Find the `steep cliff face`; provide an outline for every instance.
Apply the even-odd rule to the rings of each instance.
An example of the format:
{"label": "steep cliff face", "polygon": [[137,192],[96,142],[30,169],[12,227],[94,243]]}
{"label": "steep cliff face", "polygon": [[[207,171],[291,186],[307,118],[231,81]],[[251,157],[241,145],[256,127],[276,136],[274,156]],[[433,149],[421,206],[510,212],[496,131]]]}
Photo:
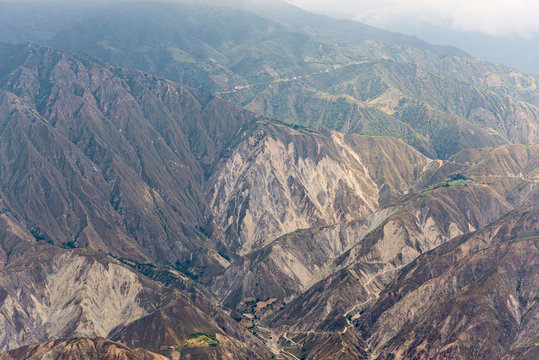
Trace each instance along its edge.
{"label": "steep cliff face", "polygon": [[[535,146],[511,146],[494,149],[474,150],[457,155],[446,162],[431,163],[423,174],[420,187],[427,186],[418,192],[413,192],[359,220],[332,226],[316,227],[291,233],[281,237],[263,248],[242,257],[231,265],[222,276],[216,278],[210,287],[231,306],[236,306],[247,299],[263,299],[272,298],[286,302],[305,291],[317,282],[328,276],[328,284],[341,276],[340,269],[353,267],[360,263],[366,268],[350,274],[358,283],[379,284],[370,291],[373,300],[395,271],[422,253],[442,244],[453,237],[482,227],[516,207],[536,202],[538,188],[535,178],[539,148]],[[318,317],[329,315],[318,309],[329,301],[318,298],[327,292],[316,288],[306,294],[303,299],[314,297],[306,308]],[[346,313],[352,308],[359,311],[354,302],[367,302],[359,290],[360,299],[347,300],[347,305],[339,311]],[[380,167],[373,171],[397,176],[398,171],[390,171],[391,167]],[[332,291],[329,296],[338,296],[345,292],[339,284],[339,291]],[[290,316],[297,318],[298,309],[290,308]],[[313,325],[313,319],[307,316],[305,327]],[[372,157],[380,153],[370,146]],[[364,156],[368,153],[366,149],[358,152]],[[396,182],[385,180],[387,185]]]}
{"label": "steep cliff face", "polygon": [[[4,131],[0,134],[2,158],[0,175],[2,179],[0,190],[6,207],[11,215],[16,216],[35,240],[44,240],[60,244],[72,241],[99,249],[112,249],[139,259],[145,258],[139,246],[129,242],[129,236],[121,223],[121,218],[110,205],[106,194],[110,189],[96,165],[90,160],[75,146],[53,128],[50,123],[14,94],[0,90],[0,118]],[[102,226],[104,222],[115,226],[110,227]]]}
{"label": "steep cliff face", "polygon": [[240,258],[227,268],[224,274],[215,278],[210,287],[229,306],[233,308],[250,299],[277,299],[276,305],[281,305],[310,288],[314,284],[332,273],[337,269],[331,263],[353,246],[394,212],[397,208],[387,208],[348,223],[296,231],[281,237],[259,250],[254,251]]}
{"label": "steep cliff face", "polygon": [[[423,156],[403,143],[392,139],[376,139],[332,133],[296,130],[283,126],[268,125],[267,129],[260,129],[248,135],[236,148],[233,155],[221,163],[211,180],[212,190],[210,203],[217,220],[225,230],[233,249],[242,255],[266,245],[275,238],[299,229],[347,222],[372,212],[381,205],[409,191],[430,166],[436,166],[433,161]],[[375,167],[371,160],[375,156],[379,162]]]}
{"label": "steep cliff face", "polygon": [[0,360],[15,360],[22,359],[33,360],[48,359],[67,360],[71,359],[88,360],[98,359],[107,360],[166,360],[166,357],[153,353],[144,349],[131,349],[123,345],[102,338],[88,339],[76,338],[74,339],[63,339],[50,341],[32,345],[28,345],[8,352],[0,355]]}
{"label": "steep cliff face", "polygon": [[18,256],[12,259],[1,271],[0,289],[2,294],[0,324],[1,350],[11,349],[21,345],[42,341],[46,339],[70,336],[105,337],[113,328],[133,321],[145,315],[163,302],[170,292],[160,286],[142,278],[129,268],[101,254],[79,250],[66,251],[46,244],[40,244],[29,247]]}

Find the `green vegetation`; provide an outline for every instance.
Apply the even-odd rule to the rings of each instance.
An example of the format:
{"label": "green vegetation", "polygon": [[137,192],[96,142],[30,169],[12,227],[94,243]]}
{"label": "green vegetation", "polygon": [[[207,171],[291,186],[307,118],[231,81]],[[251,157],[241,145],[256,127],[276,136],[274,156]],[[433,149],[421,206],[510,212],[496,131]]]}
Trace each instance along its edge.
{"label": "green vegetation", "polygon": [[449,179],[452,181],[465,180],[463,181],[470,180],[472,179],[464,175],[460,173],[454,173],[449,175]]}
{"label": "green vegetation", "polygon": [[201,332],[199,332],[188,335],[185,340],[185,346],[193,348],[202,347],[216,347],[219,345],[219,341],[215,337]]}
{"label": "green vegetation", "polygon": [[446,188],[460,186],[466,186],[474,181],[473,180],[459,173],[455,173],[450,175],[446,181],[438,183],[426,189],[419,194],[420,197],[424,197],[429,196],[437,189],[442,188]]}
{"label": "green vegetation", "polygon": [[190,271],[184,266],[182,264],[178,259],[175,263],[174,268],[175,269],[186,275],[188,277],[196,281],[198,279],[198,275],[195,274]]}

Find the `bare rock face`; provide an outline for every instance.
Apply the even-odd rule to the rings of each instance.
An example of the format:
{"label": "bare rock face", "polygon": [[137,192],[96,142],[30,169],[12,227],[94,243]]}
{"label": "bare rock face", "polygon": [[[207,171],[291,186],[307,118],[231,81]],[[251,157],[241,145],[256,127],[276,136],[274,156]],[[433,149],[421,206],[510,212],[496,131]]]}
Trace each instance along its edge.
{"label": "bare rock face", "polygon": [[[46,244],[27,244],[25,249],[8,259],[8,264],[0,273],[0,328],[1,350],[11,350],[20,346],[50,339],[69,336],[88,337],[106,337],[120,341],[133,348],[143,347],[173,358],[180,355],[196,359],[221,358],[242,359],[263,358],[271,355],[267,347],[221,308],[211,295],[195,288],[183,281],[184,276],[177,277],[177,271],[164,268],[160,274],[167,287],[142,275],[132,268],[102,253],[83,249],[67,250]],[[40,346],[37,352],[31,347],[27,349],[32,353],[55,356],[76,347],[81,349],[80,357],[100,358],[102,349],[86,348],[87,343],[69,342],[66,346],[62,343],[49,343]],[[126,359],[138,359],[139,354],[136,350],[134,354],[126,352]],[[26,350],[12,354],[15,359]]]}
{"label": "bare rock face", "polygon": [[348,223],[325,227],[319,227],[303,230],[299,230],[281,237],[265,247],[240,258],[229,267],[222,276],[218,276],[211,285],[211,289],[229,306],[234,307],[246,299],[252,298],[259,299],[275,298],[281,302],[286,302],[305,291],[317,282],[333,273],[336,269],[332,262],[352,247],[372,230],[379,226],[388,217],[398,209],[392,207],[382,209],[372,214]]}
{"label": "bare rock face", "polygon": [[[377,139],[334,133],[319,133],[272,125],[266,130],[257,131],[240,143],[232,156],[222,163],[212,180],[213,186],[210,203],[217,220],[226,231],[228,240],[240,256],[262,247],[278,237],[299,229],[343,223],[359,218],[376,210],[380,205],[409,191],[433,162],[399,141],[390,139]],[[374,166],[370,159],[378,154],[379,166]]]}
{"label": "bare rock face", "polygon": [[167,358],[144,349],[132,349],[120,344],[106,339],[100,338],[91,339],[85,338],[74,338],[70,339],[61,339],[25,346],[0,355],[0,360],[38,360],[45,359],[68,360],[74,359],[81,360],[92,360],[96,359],[109,360],[166,360]]}
{"label": "bare rock face", "polygon": [[[42,341],[44,339],[71,336],[104,337],[115,327],[126,324],[144,316],[161,302],[168,292],[157,284],[153,284],[125,266],[101,254],[79,250],[73,251],[66,251],[47,245],[38,245],[29,249],[21,256],[13,260],[1,271],[0,282],[0,290],[2,297],[0,304],[0,346],[2,350],[11,349],[21,345]],[[153,298],[153,303],[146,302],[147,298]]]}
{"label": "bare rock face", "polygon": [[[318,227],[287,234],[268,245],[241,258],[226,270],[223,276],[216,278],[211,288],[231,306],[235,306],[245,298],[273,298],[288,300],[305,291],[318,281],[341,269],[358,263],[369,264],[371,270],[361,270],[367,273],[361,282],[372,284],[377,272],[383,272],[385,281],[398,269],[411,261],[420,254],[442,244],[453,237],[483,227],[517,206],[534,202],[538,191],[533,172],[537,167],[539,147],[535,146],[512,146],[489,150],[479,150],[473,155],[468,152],[441,164],[433,173],[426,178],[427,190],[423,189],[356,221],[332,226]],[[460,172],[464,179],[451,181],[443,176]],[[501,166],[508,167],[505,172],[492,165],[497,158]],[[374,297],[385,285],[383,280],[373,292]],[[324,312],[312,310],[320,315]]]}

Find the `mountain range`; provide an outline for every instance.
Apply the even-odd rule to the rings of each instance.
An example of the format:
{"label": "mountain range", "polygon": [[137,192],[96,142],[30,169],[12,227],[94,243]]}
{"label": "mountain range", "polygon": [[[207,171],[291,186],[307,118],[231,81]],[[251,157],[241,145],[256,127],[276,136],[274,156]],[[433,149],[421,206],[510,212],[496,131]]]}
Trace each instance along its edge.
{"label": "mountain range", "polygon": [[281,2],[212,2],[59,5],[2,4],[0,58],[0,352],[0,359],[76,358],[137,359],[535,359],[539,354],[538,332],[539,146],[539,100],[536,77],[507,67],[480,61],[455,48],[434,46],[413,37],[383,31],[359,23],[311,14]]}

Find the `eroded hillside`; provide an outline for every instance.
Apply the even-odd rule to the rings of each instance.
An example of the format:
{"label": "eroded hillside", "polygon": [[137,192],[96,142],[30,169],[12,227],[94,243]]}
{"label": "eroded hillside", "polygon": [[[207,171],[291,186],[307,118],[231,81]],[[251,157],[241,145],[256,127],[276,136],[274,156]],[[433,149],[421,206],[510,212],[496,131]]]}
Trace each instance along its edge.
{"label": "eroded hillside", "polygon": [[[246,5],[238,11],[237,4],[140,4],[124,11],[119,4],[98,6],[70,19],[25,30],[24,37],[48,29],[49,43],[90,53],[132,69],[116,67],[89,55],[37,45],[0,45],[0,341],[1,359],[41,358],[198,359],[386,359],[431,358],[532,359],[538,354],[537,331],[537,214],[539,170],[538,119],[536,77],[473,59],[457,49],[429,45],[417,39],[307,13],[283,4]],[[198,90],[134,69],[142,69],[203,90]]]}

